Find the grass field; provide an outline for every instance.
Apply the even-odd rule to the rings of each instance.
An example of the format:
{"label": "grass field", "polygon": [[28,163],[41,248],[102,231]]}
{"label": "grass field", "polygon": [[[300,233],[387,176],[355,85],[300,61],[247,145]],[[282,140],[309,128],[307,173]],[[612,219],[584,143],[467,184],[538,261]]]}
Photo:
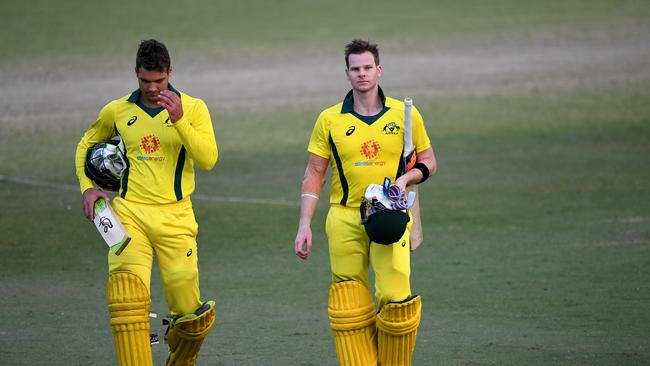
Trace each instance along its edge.
{"label": "grass field", "polygon": [[[306,142],[319,110],[337,102],[347,90],[341,47],[354,36],[379,41],[384,69],[383,90],[398,99],[411,94],[423,115],[438,158],[439,173],[421,188],[425,244],[412,255],[412,288],[425,298],[414,365],[650,365],[650,80],[650,9],[645,1],[479,1],[335,2],[189,1],[181,6],[166,0],[148,8],[129,2],[2,2],[0,33],[0,156],[0,233],[0,309],[0,363],[8,365],[113,365],[115,358],[105,301],[106,249],[94,229],[84,220],[72,162],[77,141],[102,105],[137,88],[132,72],[135,49],[139,40],[155,36],[169,45],[175,67],[173,85],[205,100],[211,110],[221,157],[213,173],[198,172],[194,205],[199,224],[201,286],[204,297],[217,299],[217,325],[204,344],[199,362],[204,365],[336,365],[336,356],[326,314],[329,267],[323,224],[327,208],[322,201],[314,221],[315,245],[309,262],[300,262],[293,253],[300,183],[306,162]],[[157,270],[152,277],[152,308],[159,313],[166,310]],[[153,346],[156,365],[165,362],[166,345]]]}

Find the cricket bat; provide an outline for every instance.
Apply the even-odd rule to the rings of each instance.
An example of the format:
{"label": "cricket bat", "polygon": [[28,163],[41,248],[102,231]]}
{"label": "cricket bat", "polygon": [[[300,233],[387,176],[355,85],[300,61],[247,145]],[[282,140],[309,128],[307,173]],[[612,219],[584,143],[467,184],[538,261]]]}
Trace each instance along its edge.
{"label": "cricket bat", "polygon": [[[412,139],[412,109],[413,103],[412,98],[408,97],[404,99],[405,110],[404,108],[404,150],[403,155],[405,171],[409,171],[415,164],[417,160],[417,154]],[[414,184],[407,187],[406,190],[407,196],[411,191],[416,193],[414,205],[410,209],[413,222],[412,222],[410,234],[410,248],[412,252],[417,249],[423,241],[423,234],[420,216],[418,184]]]}
{"label": "cricket bat", "polygon": [[120,255],[129,243],[131,239],[109,204],[102,198],[99,198],[94,205],[94,224],[111,251],[116,255]]}

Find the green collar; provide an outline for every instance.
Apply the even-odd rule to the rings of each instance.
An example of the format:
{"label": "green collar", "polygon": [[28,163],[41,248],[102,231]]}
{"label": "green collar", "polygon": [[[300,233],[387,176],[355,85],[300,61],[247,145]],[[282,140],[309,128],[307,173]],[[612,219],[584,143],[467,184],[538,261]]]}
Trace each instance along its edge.
{"label": "green collar", "polygon": [[[341,113],[349,113],[354,112],[354,107],[353,92],[354,91],[350,90],[345,97],[342,104]],[[385,101],[386,103],[386,98],[381,87],[378,86],[378,92],[382,103],[382,107],[386,108]]]}
{"label": "green collar", "polygon": [[[140,100],[141,93],[140,89],[138,89],[133,92],[132,93],[127,100],[127,101],[132,103],[136,103]],[[168,84],[168,88],[175,93],[180,97],[181,97],[181,95],[179,91],[174,88],[171,84]]]}
{"label": "green collar", "polygon": [[[152,108],[147,106],[140,101],[141,94],[141,90],[137,89],[131,94],[127,100],[129,102],[134,103],[137,105],[152,118],[158,114],[163,111],[163,107]],[[171,84],[168,84],[168,88],[175,93],[181,98],[180,92],[175,89]]]}

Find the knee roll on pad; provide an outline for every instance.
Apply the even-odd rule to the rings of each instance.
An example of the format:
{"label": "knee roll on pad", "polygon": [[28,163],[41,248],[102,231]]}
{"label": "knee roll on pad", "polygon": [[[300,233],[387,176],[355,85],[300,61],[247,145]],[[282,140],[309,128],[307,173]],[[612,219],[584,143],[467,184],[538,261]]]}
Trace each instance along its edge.
{"label": "knee roll on pad", "polygon": [[328,313],[331,327],[333,331],[336,349],[340,365],[354,366],[361,365],[376,365],[377,357],[377,349],[375,333],[375,307],[370,290],[358,281],[344,281],[332,285],[329,292]]}
{"label": "knee roll on pad", "polygon": [[198,358],[200,349],[203,341],[210,331],[215,322],[215,301],[208,301],[201,306],[195,313],[188,314],[176,319],[171,323],[169,328],[165,337],[169,347],[169,353],[166,366],[191,366],[195,365]]}
{"label": "knee roll on pad", "polygon": [[420,296],[416,296],[406,301],[398,303],[389,303],[384,306],[377,317],[379,365],[385,366],[394,365],[412,365],[412,353],[414,349],[418,327],[420,323],[422,305]]}
{"label": "knee roll on pad", "polygon": [[149,320],[150,296],[148,291],[142,280],[132,272],[114,272],[109,275],[107,287],[108,306],[111,318],[111,324],[118,361],[121,366],[152,366],[152,358],[150,345]]}

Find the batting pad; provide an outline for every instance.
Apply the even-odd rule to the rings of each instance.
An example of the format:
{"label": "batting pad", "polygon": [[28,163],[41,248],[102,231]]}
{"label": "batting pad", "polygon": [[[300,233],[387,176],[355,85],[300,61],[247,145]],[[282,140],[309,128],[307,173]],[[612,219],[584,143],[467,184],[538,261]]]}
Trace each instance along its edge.
{"label": "batting pad", "polygon": [[415,296],[407,301],[399,303],[389,303],[384,306],[377,317],[378,341],[379,364],[383,366],[412,365],[412,353],[415,347],[417,329],[420,323],[422,305],[420,296]]}
{"label": "batting pad", "polygon": [[203,341],[210,331],[215,322],[215,301],[208,301],[201,306],[195,313],[185,315],[175,320],[171,323],[166,335],[166,341],[169,347],[169,353],[166,366],[191,366],[195,365],[198,358],[200,349]]}
{"label": "batting pad", "polygon": [[377,365],[377,349],[375,331],[375,308],[371,293],[364,285],[357,281],[346,281],[333,284],[330,289],[329,294],[328,314],[333,333],[340,366]]}
{"label": "batting pad", "polygon": [[120,366],[152,366],[152,356],[150,344],[149,319],[150,298],[149,293],[142,280],[135,274],[128,272],[114,272],[109,275],[107,287],[108,303],[111,319],[111,323],[118,361]]}

